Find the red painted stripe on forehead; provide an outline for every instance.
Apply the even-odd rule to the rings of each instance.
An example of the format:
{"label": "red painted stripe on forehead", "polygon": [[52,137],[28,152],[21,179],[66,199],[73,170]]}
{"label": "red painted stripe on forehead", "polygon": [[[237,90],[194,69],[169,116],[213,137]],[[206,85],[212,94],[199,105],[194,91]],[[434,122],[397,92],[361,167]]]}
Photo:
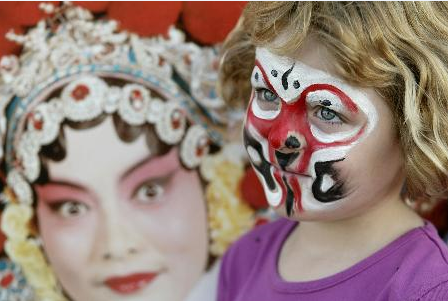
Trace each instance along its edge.
{"label": "red painted stripe on forehead", "polygon": [[334,86],[329,84],[313,84],[306,88],[302,93],[302,97],[305,98],[308,93],[317,91],[324,90],[328,91],[340,98],[343,104],[349,111],[354,113],[358,113],[359,110],[358,107],[353,101],[350,97],[341,90]]}

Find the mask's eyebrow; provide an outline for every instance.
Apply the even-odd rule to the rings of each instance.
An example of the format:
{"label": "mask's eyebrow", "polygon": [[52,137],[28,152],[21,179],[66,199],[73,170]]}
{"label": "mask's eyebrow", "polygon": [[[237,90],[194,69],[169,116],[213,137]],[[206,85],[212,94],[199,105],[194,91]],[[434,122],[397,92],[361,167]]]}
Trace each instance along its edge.
{"label": "mask's eyebrow", "polygon": [[81,190],[85,190],[85,187],[80,184],[71,181],[61,180],[50,180],[49,182],[41,185],[38,184],[38,186],[63,186],[68,187],[72,189]]}
{"label": "mask's eyebrow", "polygon": [[[139,161],[126,170],[120,177],[120,181],[123,181],[131,175],[138,173],[138,174],[143,173],[147,174],[148,172],[147,170],[153,166],[161,165],[162,162],[165,169],[161,171],[159,167],[157,171],[154,167],[154,172],[150,172],[155,176],[162,176],[168,174],[172,171],[177,169],[181,166],[177,157],[178,155],[173,148],[166,153],[158,156],[150,155],[143,159]],[[175,160],[171,160],[172,156],[176,156]]]}
{"label": "mask's eyebrow", "polygon": [[151,160],[155,158],[151,155],[139,161],[132,166],[123,173],[120,177],[120,181],[127,178],[130,174],[132,174],[137,170],[141,168],[143,168],[147,165],[150,164]]}

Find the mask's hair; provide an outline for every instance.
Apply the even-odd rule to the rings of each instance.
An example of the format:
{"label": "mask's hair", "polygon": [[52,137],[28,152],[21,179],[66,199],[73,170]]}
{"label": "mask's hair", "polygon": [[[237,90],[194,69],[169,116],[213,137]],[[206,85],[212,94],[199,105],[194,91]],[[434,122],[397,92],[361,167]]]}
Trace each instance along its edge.
{"label": "mask's hair", "polygon": [[[385,98],[392,112],[405,158],[407,192],[411,198],[448,198],[448,18],[448,5],[443,2],[262,2],[250,2],[245,9],[238,25],[225,42],[220,77],[220,88],[222,95],[231,105],[243,105],[249,98],[251,92],[250,77],[254,64],[255,47],[268,47],[272,51],[281,55],[291,55],[296,52],[306,37],[312,35],[328,48],[336,59],[335,66],[339,76],[352,84],[365,87],[372,87]],[[283,42],[272,43],[281,34],[287,37]]]}

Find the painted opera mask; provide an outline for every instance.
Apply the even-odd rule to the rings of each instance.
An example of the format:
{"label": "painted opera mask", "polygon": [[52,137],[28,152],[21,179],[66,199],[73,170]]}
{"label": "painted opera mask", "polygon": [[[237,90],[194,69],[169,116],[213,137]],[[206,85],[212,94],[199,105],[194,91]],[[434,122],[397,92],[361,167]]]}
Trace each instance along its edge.
{"label": "painted opera mask", "polygon": [[244,127],[244,140],[250,159],[263,186],[270,205],[282,209],[288,216],[306,220],[344,218],[367,208],[398,182],[402,180],[402,165],[400,149],[394,128],[391,112],[384,99],[372,89],[352,86],[335,75],[331,63],[331,56],[318,42],[310,40],[306,43],[297,58],[282,57],[274,54],[265,48],[257,48],[255,65],[251,78],[253,89]]}

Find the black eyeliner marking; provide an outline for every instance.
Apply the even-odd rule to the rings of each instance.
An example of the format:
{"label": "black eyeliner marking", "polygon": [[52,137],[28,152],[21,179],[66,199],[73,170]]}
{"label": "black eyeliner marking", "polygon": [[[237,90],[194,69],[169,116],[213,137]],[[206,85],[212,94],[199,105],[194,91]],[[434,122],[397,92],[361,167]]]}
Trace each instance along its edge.
{"label": "black eyeliner marking", "polygon": [[327,106],[327,107],[332,105],[331,101],[327,100],[327,99],[323,100],[322,99],[321,103],[323,106]]}
{"label": "black eyeliner marking", "polygon": [[272,76],[277,77],[278,76],[278,72],[275,70],[271,70],[271,72]]}
{"label": "black eyeliner marking", "polygon": [[285,90],[289,89],[288,88],[288,81],[287,79],[289,75],[292,71],[295,65],[295,62],[291,67],[291,68],[286,71],[282,76],[282,85]]}
{"label": "black eyeliner marking", "polygon": [[[315,198],[319,201],[323,203],[328,203],[333,202],[339,200],[345,196],[344,183],[338,178],[339,174],[337,170],[332,166],[336,163],[344,160],[345,158],[341,159],[332,161],[318,162],[315,163],[316,180],[312,183],[312,192]],[[331,188],[325,192],[321,191],[321,187],[323,180],[324,175],[329,175],[335,180],[335,184]]]}
{"label": "black eyeliner marking", "polygon": [[255,74],[255,80],[258,81],[259,80],[259,76],[257,71]]}
{"label": "black eyeliner marking", "polygon": [[293,87],[296,89],[300,88],[300,82],[297,80],[296,79],[293,83]]}
{"label": "black eyeliner marking", "polygon": [[263,177],[268,187],[271,191],[275,190],[276,186],[273,177],[271,176],[270,169],[270,165],[264,157],[262,151],[262,145],[254,138],[249,133],[245,127],[243,134],[244,144],[246,149],[250,146],[254,148],[258,154],[262,162],[258,165],[252,164],[252,165]]}
{"label": "black eyeliner marking", "polygon": [[292,190],[287,181],[285,177],[283,177],[283,181],[287,189],[286,202],[286,212],[288,217],[292,216],[293,207],[294,201],[294,195]]}

